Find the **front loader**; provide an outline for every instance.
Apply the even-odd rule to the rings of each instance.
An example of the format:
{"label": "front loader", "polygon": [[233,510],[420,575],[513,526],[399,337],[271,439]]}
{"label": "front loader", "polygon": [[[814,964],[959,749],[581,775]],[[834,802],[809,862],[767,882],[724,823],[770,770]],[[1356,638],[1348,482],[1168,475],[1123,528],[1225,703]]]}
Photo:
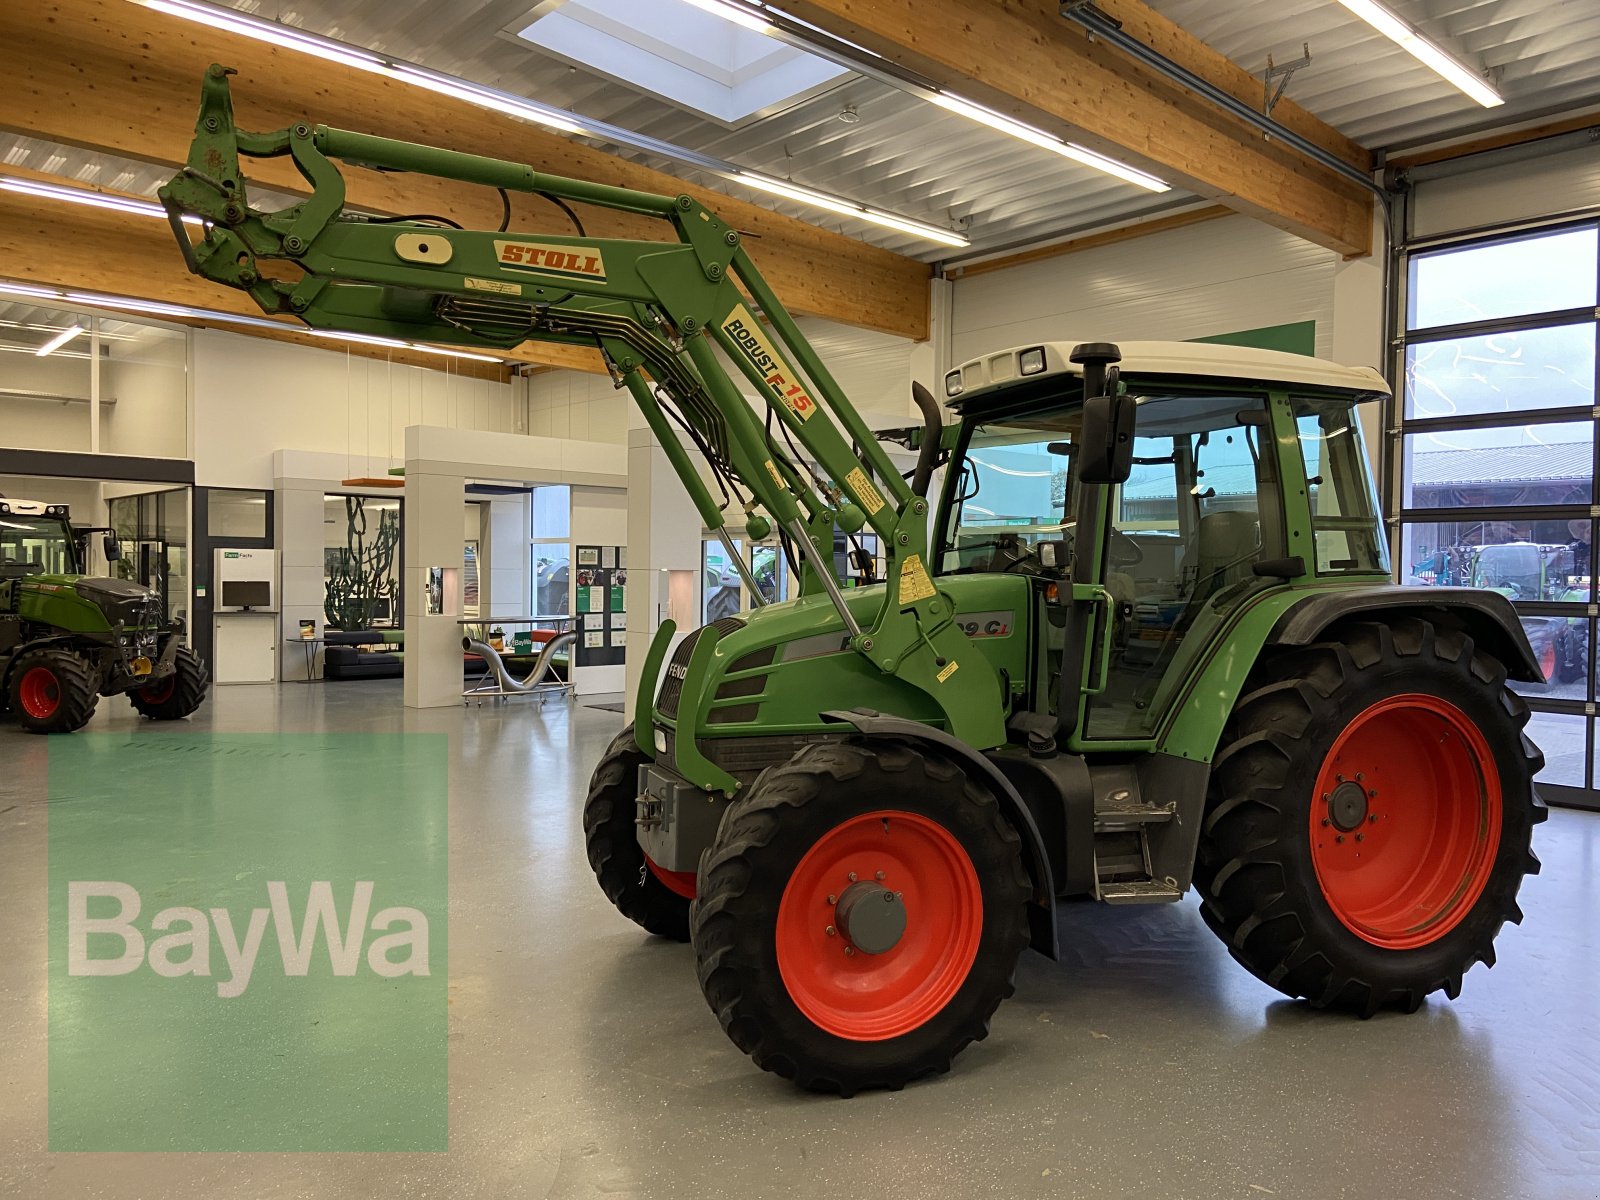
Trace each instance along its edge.
{"label": "front loader", "polygon": [[[235,128],[224,69],[211,68],[189,163],[160,193],[190,269],[316,327],[493,350],[538,340],[596,347],[643,413],[711,531],[777,538],[800,585],[798,599],[758,604],[676,638],[670,620],[653,637],[632,722],[596,767],[582,818],[591,865],[612,904],[651,933],[693,942],[701,987],[725,1031],[759,1065],[815,1089],[849,1093],[942,1072],[966,1044],[984,1037],[1023,948],[1058,954],[1057,902],[1168,903],[1197,887],[1204,918],[1241,964],[1273,988],[1325,1008],[1413,1010],[1484,962],[1528,872],[1540,754],[1522,734],[1529,712],[1506,681],[1542,678],[1506,597],[1469,588],[1395,588],[1358,424],[1361,407],[1389,391],[1377,373],[1274,352],[1172,343],[1037,343],[966,362],[942,381],[954,425],[921,387],[917,470],[903,478],[756,269],[740,235],[691,196],[659,196],[546,175],[526,166],[306,124],[264,135]],[[349,209],[336,162],[427,175],[659,218],[669,241],[630,241],[376,218]],[[252,209],[238,154],[291,157],[313,189],[310,199],[279,213]],[[846,590],[834,570],[834,537],[865,531],[884,548],[883,582]]]}

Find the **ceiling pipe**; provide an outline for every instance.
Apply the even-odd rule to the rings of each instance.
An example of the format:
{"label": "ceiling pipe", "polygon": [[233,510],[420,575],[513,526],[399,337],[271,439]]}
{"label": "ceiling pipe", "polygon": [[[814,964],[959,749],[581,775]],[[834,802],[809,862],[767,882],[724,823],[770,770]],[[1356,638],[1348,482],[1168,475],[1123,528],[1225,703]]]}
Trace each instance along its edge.
{"label": "ceiling pipe", "polygon": [[1165,78],[1204,98],[1239,119],[1346,179],[1358,184],[1387,200],[1388,194],[1372,175],[1262,113],[1236,97],[1142,43],[1123,30],[1121,24],[1096,7],[1091,0],[1066,0],[1061,4],[1060,15],[1085,29],[1091,36],[1117,48]]}

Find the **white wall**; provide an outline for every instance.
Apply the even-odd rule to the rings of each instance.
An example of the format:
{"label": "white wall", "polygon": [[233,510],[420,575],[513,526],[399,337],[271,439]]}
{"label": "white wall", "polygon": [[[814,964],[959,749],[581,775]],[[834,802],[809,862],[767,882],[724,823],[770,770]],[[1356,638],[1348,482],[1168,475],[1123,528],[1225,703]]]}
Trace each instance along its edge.
{"label": "white wall", "polygon": [[0,352],[0,388],[16,392],[35,392],[76,398],[74,403],[32,397],[0,394],[0,443],[8,447],[45,450],[88,450],[90,433],[90,365],[85,338],[76,348],[65,348],[41,359],[29,350]]}
{"label": "white wall", "polygon": [[1161,339],[1183,340],[1305,320],[1316,320],[1317,354],[1331,355],[1336,253],[1238,215],[953,281],[950,351],[953,363],[1026,342]]}
{"label": "white wall", "polygon": [[189,457],[188,333],[152,327],[142,329],[129,325],[133,339],[109,341],[101,372],[101,397],[115,399],[115,405],[101,404],[101,451],[106,453],[177,458]]}
{"label": "white wall", "polygon": [[404,429],[412,424],[511,434],[525,432],[524,383],[505,384],[463,377],[446,370],[416,367],[204,329],[194,336],[195,448],[197,482],[205,486],[273,487],[272,454],[279,449],[343,456],[340,477],[381,475],[404,460]]}

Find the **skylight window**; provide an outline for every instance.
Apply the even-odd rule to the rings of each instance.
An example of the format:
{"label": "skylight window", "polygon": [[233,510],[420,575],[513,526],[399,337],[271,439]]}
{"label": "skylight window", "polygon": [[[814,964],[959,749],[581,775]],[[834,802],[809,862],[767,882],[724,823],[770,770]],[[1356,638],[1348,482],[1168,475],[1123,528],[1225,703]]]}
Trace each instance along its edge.
{"label": "skylight window", "polygon": [[542,12],[515,34],[519,39],[566,60],[731,126],[770,110],[808,97],[851,73],[839,65],[777,41],[683,0],[656,0],[646,5],[634,0],[567,0],[557,6],[540,5]]}

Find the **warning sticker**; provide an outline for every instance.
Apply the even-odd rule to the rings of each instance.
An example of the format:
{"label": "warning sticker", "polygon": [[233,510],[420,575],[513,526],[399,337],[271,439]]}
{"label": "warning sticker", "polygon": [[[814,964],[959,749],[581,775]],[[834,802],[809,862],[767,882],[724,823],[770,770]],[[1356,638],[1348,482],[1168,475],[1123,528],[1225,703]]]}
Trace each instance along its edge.
{"label": "warning sticker", "polygon": [[938,682],[943,683],[947,681],[959,668],[959,663],[952,659],[946,666],[937,673],[936,678]]}
{"label": "warning sticker", "polygon": [[766,468],[776,484],[780,489],[784,489],[786,486],[785,482],[772,460],[766,460],[765,464]]}
{"label": "warning sticker", "polygon": [[471,277],[464,277],[464,282],[467,289],[486,291],[510,295],[522,295],[521,285],[503,281]]}
{"label": "warning sticker", "polygon": [[858,467],[848,473],[845,481],[869,515],[874,515],[885,506],[885,501],[870,479],[862,469]]}
{"label": "warning sticker", "polygon": [[900,603],[911,603],[934,596],[935,590],[919,556],[914,554],[904,560],[901,567],[899,585]]}
{"label": "warning sticker", "polygon": [[737,304],[720,327],[742,354],[756,369],[779,401],[801,422],[809,420],[816,413],[816,403],[797,379],[795,373],[766,338],[758,321],[743,304]]}

